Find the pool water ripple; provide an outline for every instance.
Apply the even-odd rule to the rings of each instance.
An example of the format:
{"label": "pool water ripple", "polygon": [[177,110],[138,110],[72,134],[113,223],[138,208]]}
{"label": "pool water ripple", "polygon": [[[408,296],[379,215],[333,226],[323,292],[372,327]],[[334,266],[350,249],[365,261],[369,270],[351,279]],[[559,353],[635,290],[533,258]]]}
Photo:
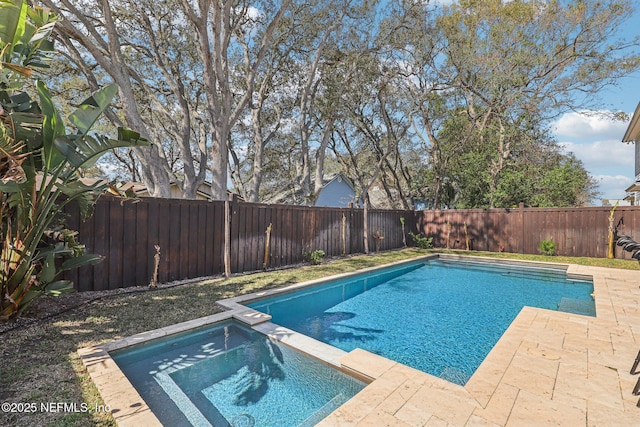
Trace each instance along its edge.
{"label": "pool water ripple", "polygon": [[361,348],[458,384],[465,384],[524,306],[530,306],[553,310],[579,308],[578,314],[595,315],[592,281],[567,280],[564,271],[475,263],[461,265],[452,262],[428,261],[390,270],[383,273],[374,273],[255,302],[247,305],[271,315],[272,322],[348,351]]}

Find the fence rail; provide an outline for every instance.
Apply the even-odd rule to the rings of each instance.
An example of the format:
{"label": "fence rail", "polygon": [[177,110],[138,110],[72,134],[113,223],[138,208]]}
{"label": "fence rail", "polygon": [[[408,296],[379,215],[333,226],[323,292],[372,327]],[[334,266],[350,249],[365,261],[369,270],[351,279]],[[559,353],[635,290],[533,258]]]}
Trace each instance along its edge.
{"label": "fence rail", "polygon": [[[79,238],[89,252],[105,255],[103,263],[68,272],[66,278],[73,280],[78,291],[101,290],[149,284],[154,270],[155,244],[161,248],[158,282],[163,282],[216,275],[224,272],[224,235],[225,202],[145,198],[135,203],[103,196],[97,202],[93,216],[84,222],[80,222],[77,209],[69,208],[69,226],[79,231]],[[465,249],[467,237],[471,250],[537,254],[540,241],[550,238],[556,245],[558,255],[597,257],[606,257],[607,246],[609,207],[586,208],[542,209],[520,207],[515,209],[485,209],[428,211],[370,210],[368,216],[369,250],[388,250],[403,247],[403,236],[400,218],[405,220],[405,237],[411,231],[433,237],[434,247]],[[328,257],[364,252],[364,210],[228,202],[230,217],[230,270],[234,273],[260,270],[264,269],[267,227],[271,226],[266,268],[274,268],[303,262],[305,252],[322,249]],[[615,213],[615,222],[620,221],[620,233],[640,239],[640,209],[633,207],[618,207]],[[616,257],[630,259],[630,255],[617,246]],[[377,241],[372,237],[376,231],[384,238]]]}
{"label": "fence rail", "polygon": [[[68,210],[68,225],[79,232],[79,240],[86,245],[88,252],[105,255],[104,261],[98,265],[85,267],[67,273],[66,277],[74,281],[76,288],[81,291],[110,289],[149,284],[154,270],[155,245],[160,246],[159,282],[217,275],[224,272],[224,234],[225,202],[145,198],[135,203],[109,197],[102,197],[97,202],[93,216],[83,222],[79,221],[78,211],[74,207]],[[265,249],[267,241],[267,226],[271,226],[266,268],[275,268],[303,262],[305,251],[322,250],[329,256],[362,253],[364,249],[363,236],[363,211],[359,209],[326,208],[229,202],[230,218],[230,268],[232,273],[262,270],[265,266]],[[414,211],[369,210],[369,228],[372,233],[379,230],[384,239],[379,240],[378,251],[403,247],[400,217],[406,218],[406,231],[416,231]],[[370,239],[370,250],[376,249],[374,241]]]}
{"label": "fence rail", "polygon": [[[417,212],[417,222],[419,230],[426,235],[434,237],[434,246],[465,249],[467,235],[470,241],[471,249],[495,252],[508,252],[530,254],[537,254],[541,240],[550,239],[555,243],[558,255],[582,257],[605,258],[607,253],[610,207],[560,208],[520,208],[513,209],[482,209],[460,210],[428,211]],[[618,232],[640,239],[640,210],[636,207],[618,207],[615,211],[615,225],[620,223]],[[616,258],[631,259],[631,254],[616,246]],[[467,230],[465,234],[465,223]]]}

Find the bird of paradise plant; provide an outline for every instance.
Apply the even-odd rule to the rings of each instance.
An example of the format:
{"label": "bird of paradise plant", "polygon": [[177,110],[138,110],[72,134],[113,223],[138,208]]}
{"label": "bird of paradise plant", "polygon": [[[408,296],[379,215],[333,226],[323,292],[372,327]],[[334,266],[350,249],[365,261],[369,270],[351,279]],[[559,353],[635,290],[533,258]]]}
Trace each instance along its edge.
{"label": "bird of paradise plant", "polygon": [[[66,127],[44,82],[32,78],[33,69],[46,67],[54,51],[50,38],[57,16],[44,8],[30,7],[24,0],[0,0],[0,213],[2,220],[0,247],[0,322],[15,318],[40,295],[55,295],[73,290],[73,283],[60,278],[64,271],[102,261],[100,255],[86,253],[83,246],[76,241],[76,232],[65,228],[63,210],[68,203],[78,203],[83,216],[89,215],[96,197],[111,187],[105,180],[89,186],[81,181],[79,171],[92,165],[99,156],[116,147],[150,144],[136,132],[118,128],[118,139],[112,139],[89,131],[108,106],[118,90],[116,85],[107,85],[84,101],[68,118],[71,127]],[[38,95],[38,101],[32,100],[27,91],[29,85]]]}

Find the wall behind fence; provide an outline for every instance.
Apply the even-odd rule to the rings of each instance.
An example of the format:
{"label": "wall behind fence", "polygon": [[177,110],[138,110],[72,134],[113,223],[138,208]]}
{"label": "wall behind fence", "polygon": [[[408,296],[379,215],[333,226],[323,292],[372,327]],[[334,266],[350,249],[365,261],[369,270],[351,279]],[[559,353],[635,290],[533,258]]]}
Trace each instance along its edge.
{"label": "wall behind fence", "polygon": [[[434,237],[434,246],[465,249],[465,233],[464,228],[465,222],[472,250],[534,254],[539,253],[538,246],[543,239],[550,239],[556,243],[557,255],[606,258],[610,207],[588,207],[586,208],[548,208],[482,209],[458,210],[426,211],[416,212],[418,228],[426,235]],[[615,224],[621,221],[618,232],[632,236],[636,240],[640,240],[640,210],[636,207],[618,207],[615,212]],[[631,254],[616,246],[616,258],[631,259]]]}
{"label": "wall behind fence", "polygon": [[[66,278],[73,280],[77,289],[81,291],[113,289],[148,284],[152,278],[154,267],[155,244],[160,247],[160,259],[158,277],[160,283],[177,280],[217,275],[224,272],[224,225],[225,201],[210,202],[193,200],[143,198],[136,203],[103,196],[97,202],[93,216],[81,223],[76,208],[68,208],[68,227],[79,231],[79,240],[86,245],[88,252],[105,255],[104,261],[98,265],[85,267],[67,273]],[[363,238],[363,211],[359,209],[326,208],[229,202],[231,239],[230,264],[232,273],[262,270],[264,265],[267,227],[271,225],[269,252],[267,258],[267,268],[276,268],[302,262],[306,251],[322,250],[329,256],[362,253],[364,249]],[[400,217],[405,217],[405,233],[416,230],[414,211],[393,211],[371,210],[369,214],[369,236],[379,230],[384,239],[380,240],[378,251],[403,247]],[[369,245],[371,252],[377,247],[371,237]]]}

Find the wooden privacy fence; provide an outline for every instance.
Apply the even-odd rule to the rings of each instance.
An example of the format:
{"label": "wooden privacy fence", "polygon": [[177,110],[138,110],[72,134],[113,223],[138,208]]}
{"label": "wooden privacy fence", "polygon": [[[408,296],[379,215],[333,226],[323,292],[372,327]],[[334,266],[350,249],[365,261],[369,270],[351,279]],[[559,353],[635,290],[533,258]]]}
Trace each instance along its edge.
{"label": "wooden privacy fence", "polygon": [[[145,198],[135,203],[103,196],[97,202],[93,216],[84,222],[80,222],[77,209],[68,209],[70,228],[79,230],[79,240],[86,245],[88,251],[106,256],[102,263],[68,272],[66,278],[73,280],[78,291],[101,290],[149,284],[153,276],[155,245],[160,247],[157,281],[163,282],[224,274],[225,202]],[[418,232],[434,238],[434,247],[465,249],[467,237],[472,250],[536,254],[541,240],[551,239],[556,245],[558,255],[597,257],[606,257],[610,207],[540,209],[519,207],[514,209],[484,209],[429,211],[370,210],[368,218],[369,246],[371,251],[401,248],[403,244],[400,217],[404,218],[407,243],[412,245],[407,232]],[[229,266],[232,273],[261,270],[265,267],[276,268],[303,262],[305,251],[322,250],[329,256],[364,253],[363,210],[228,202],[229,210],[230,252]],[[615,213],[615,222],[620,224],[619,232],[640,240],[640,210],[636,207],[618,207]],[[630,254],[616,246],[616,257],[630,259]],[[374,240],[377,230],[384,239]]]}
{"label": "wooden privacy fence", "polygon": [[[216,275],[224,272],[225,201],[210,202],[193,200],[143,198],[135,203],[109,197],[102,197],[97,202],[93,216],[81,223],[76,208],[69,208],[68,227],[79,231],[79,240],[86,245],[88,252],[105,255],[104,261],[98,265],[84,267],[67,273],[66,278],[73,280],[78,291],[102,290],[149,284],[154,272],[155,245],[159,245],[160,255],[158,282],[163,282]],[[363,210],[357,209],[325,208],[228,202],[230,225],[230,268],[232,273],[262,270],[265,266],[265,248],[269,237],[269,248],[266,258],[266,268],[275,268],[302,262],[306,251],[323,250],[328,257],[364,252],[363,231]],[[403,247],[400,217],[405,217],[405,233],[416,231],[414,211],[370,210],[368,227],[370,236],[369,247],[372,252],[377,247],[372,235],[378,230],[384,238],[378,241],[378,251]]]}
{"label": "wooden privacy fence", "polygon": [[[550,239],[556,244],[557,255],[606,258],[607,248],[610,207],[562,208],[527,208],[521,207],[513,209],[482,209],[427,211],[416,212],[416,222],[419,230],[426,235],[434,238],[434,246],[462,249],[466,247],[465,238],[468,236],[472,250],[537,254],[540,242],[545,239]],[[615,225],[620,221],[619,234],[627,234],[640,241],[640,210],[636,207],[618,207],[615,211]],[[631,259],[631,254],[616,246],[616,258]],[[465,235],[465,222],[467,231]]]}

